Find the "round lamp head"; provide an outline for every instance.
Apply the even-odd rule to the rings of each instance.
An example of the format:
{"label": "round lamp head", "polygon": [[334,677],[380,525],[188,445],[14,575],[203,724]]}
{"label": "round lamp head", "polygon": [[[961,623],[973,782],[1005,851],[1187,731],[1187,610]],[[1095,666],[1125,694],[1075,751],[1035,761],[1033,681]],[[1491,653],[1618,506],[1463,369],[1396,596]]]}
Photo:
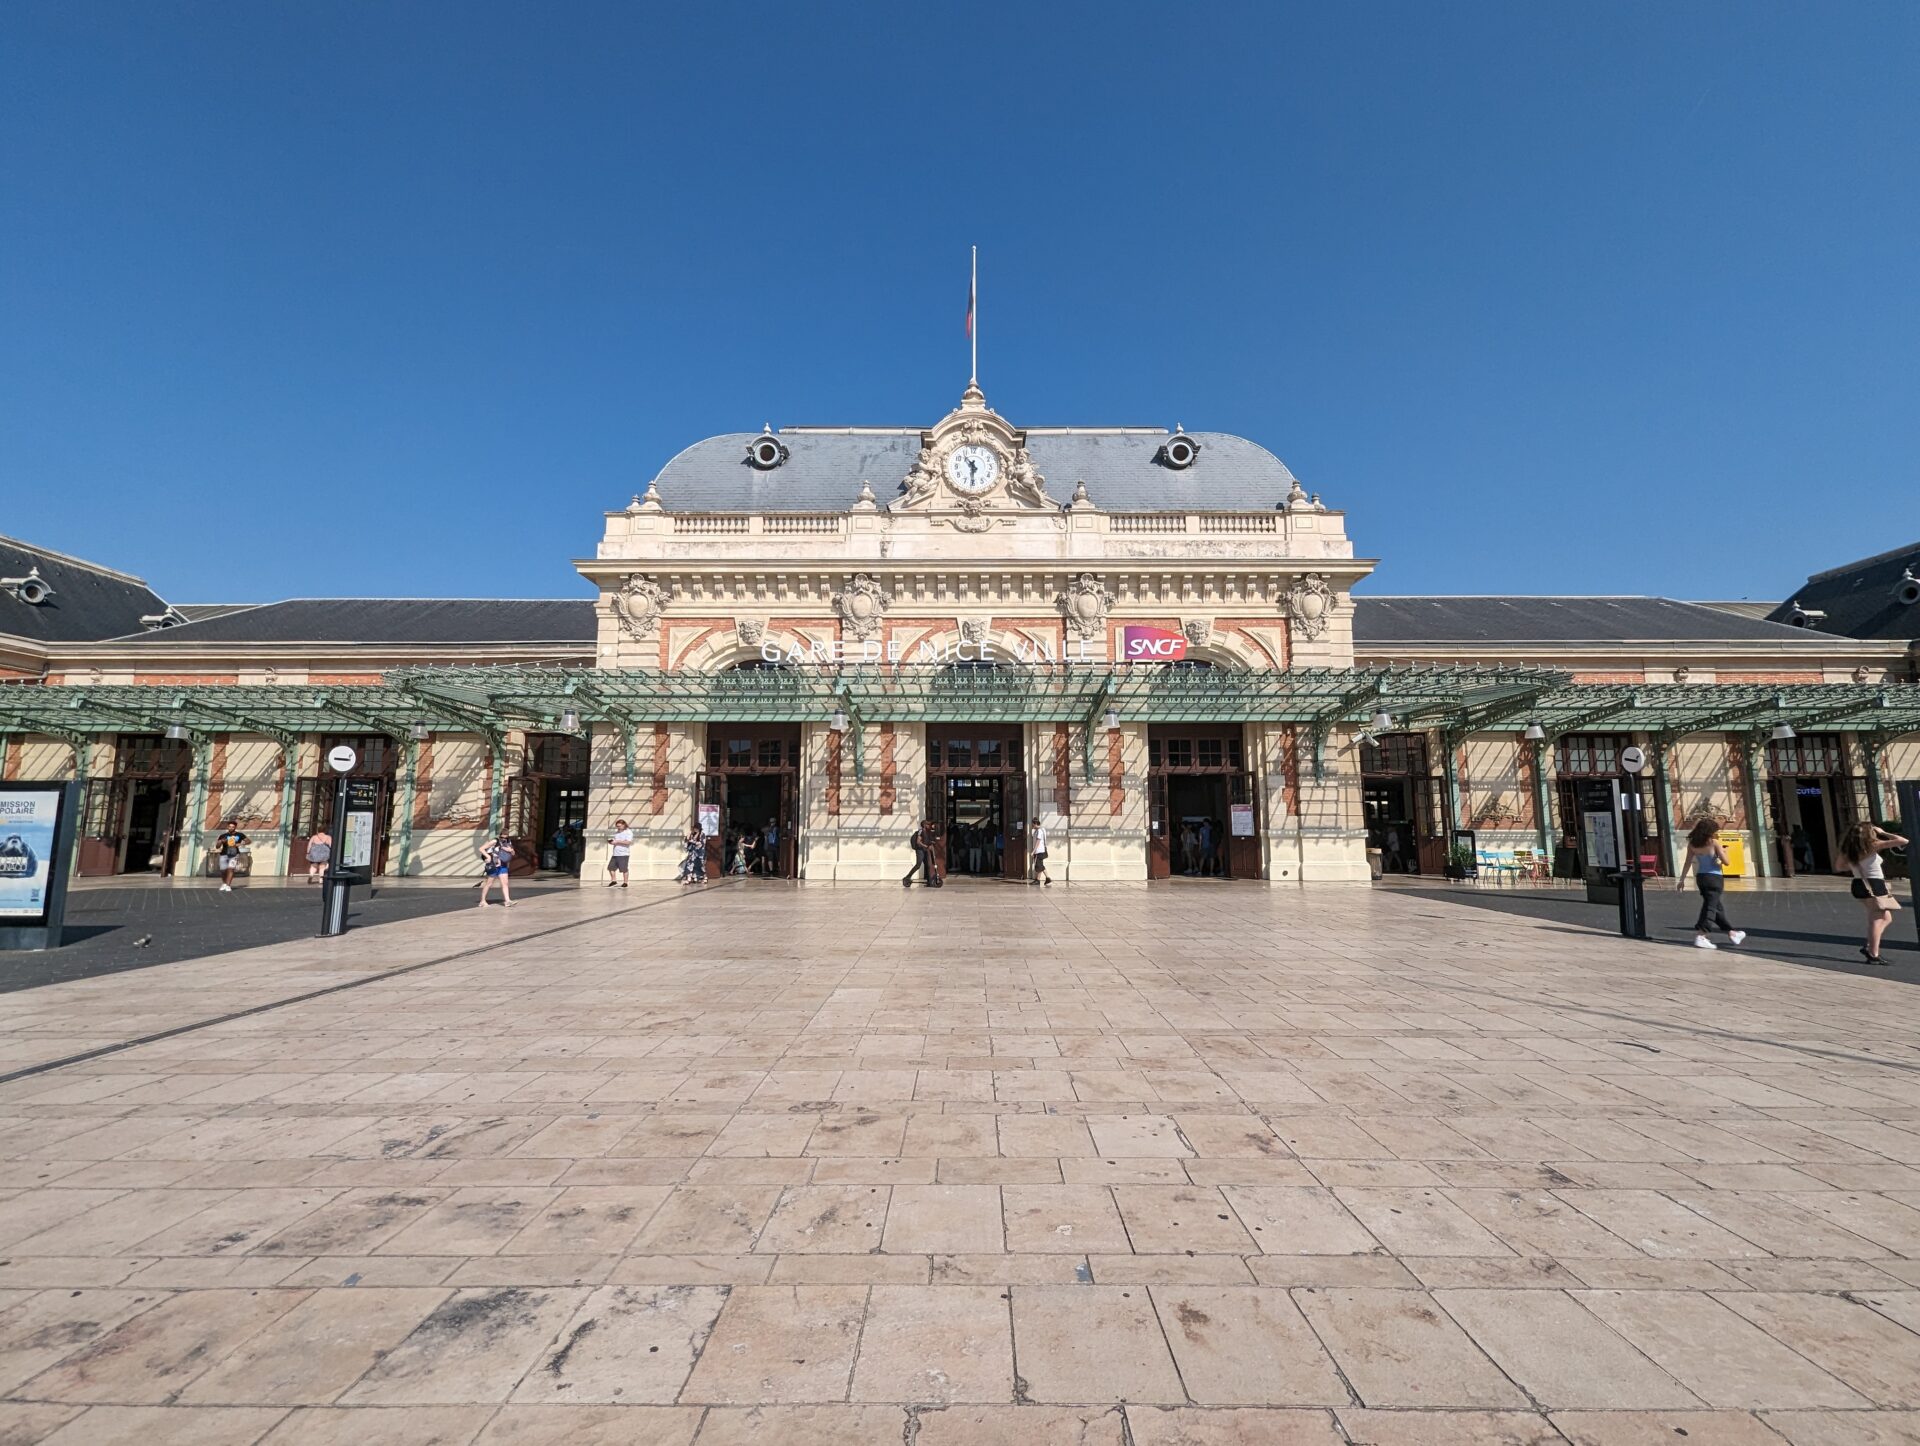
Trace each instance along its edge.
{"label": "round lamp head", "polygon": [[173,723],[167,726],[165,730],[165,737],[171,741],[188,741],[191,736],[189,731],[183,724]]}
{"label": "round lamp head", "polygon": [[1116,710],[1109,708],[1105,713],[1103,720],[1103,726],[1108,731],[1116,731],[1121,725],[1121,720]]}
{"label": "round lamp head", "polygon": [[1546,736],[1543,726],[1535,720],[1527,725],[1524,736],[1528,741],[1537,742],[1544,741]]}
{"label": "round lamp head", "polygon": [[1791,725],[1783,721],[1772,728],[1770,736],[1772,741],[1779,742],[1789,741],[1795,738],[1796,734]]}
{"label": "round lamp head", "polygon": [[415,722],[409,725],[409,737],[416,742],[423,742],[429,740],[431,736],[431,728],[425,722]]}
{"label": "round lamp head", "polygon": [[1393,724],[1391,715],[1383,708],[1376,711],[1368,725],[1375,734],[1392,730]]}
{"label": "round lamp head", "polygon": [[578,732],[580,727],[580,716],[573,708],[567,708],[561,715],[559,725],[561,731],[569,733]]}
{"label": "round lamp head", "polygon": [[832,732],[843,733],[847,731],[849,726],[848,714],[841,708],[836,708],[830,718],[828,726]]}

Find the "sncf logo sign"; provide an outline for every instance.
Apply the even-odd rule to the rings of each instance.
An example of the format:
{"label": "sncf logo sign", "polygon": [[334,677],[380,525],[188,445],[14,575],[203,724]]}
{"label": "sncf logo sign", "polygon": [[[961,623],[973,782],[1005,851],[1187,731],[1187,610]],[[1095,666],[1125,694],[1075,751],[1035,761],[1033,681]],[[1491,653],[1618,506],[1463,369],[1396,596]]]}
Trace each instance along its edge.
{"label": "sncf logo sign", "polygon": [[1173,662],[1185,660],[1187,652],[1187,641],[1183,633],[1150,626],[1132,625],[1124,628],[1122,634],[1122,660],[1130,662]]}

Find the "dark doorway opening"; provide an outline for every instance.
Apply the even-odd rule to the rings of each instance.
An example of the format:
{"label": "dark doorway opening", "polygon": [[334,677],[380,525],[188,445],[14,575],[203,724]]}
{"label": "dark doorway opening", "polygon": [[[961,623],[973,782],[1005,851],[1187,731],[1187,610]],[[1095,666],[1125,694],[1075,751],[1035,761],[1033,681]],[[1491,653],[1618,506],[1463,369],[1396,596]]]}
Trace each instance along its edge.
{"label": "dark doorway opening", "polygon": [[121,868],[122,873],[166,872],[171,842],[174,832],[172,824],[175,807],[183,792],[179,780],[134,782],[127,812],[127,844]]}
{"label": "dark doorway opening", "polygon": [[951,875],[1002,877],[1006,844],[1005,777],[968,776],[947,778],[947,872]]}
{"label": "dark doorway opening", "polygon": [[786,832],[783,803],[786,792],[781,774],[737,774],[728,777],[726,806],[723,817],[727,872],[767,877],[786,877],[779,840]]}
{"label": "dark doorway opening", "polygon": [[1173,876],[1228,879],[1257,879],[1263,876],[1253,777],[1247,764],[1242,725],[1169,724],[1148,726],[1148,878],[1155,879]]}
{"label": "dark doorway opening", "polygon": [[791,878],[797,875],[797,813],[800,730],[799,724],[710,725],[707,740],[707,769],[702,771],[695,790],[695,822],[700,824],[702,804],[712,811],[716,831],[708,836],[708,877],[739,875]]}
{"label": "dark doorway opening", "polygon": [[542,865],[579,876],[585,856],[585,833],[587,821],[588,789],[583,783],[559,779],[548,779],[543,786],[542,815],[545,836],[542,842]]}
{"label": "dark doorway opening", "polygon": [[1020,727],[952,723],[928,728],[927,815],[933,823],[936,865],[944,875],[1024,880],[1027,875],[1027,788]]}
{"label": "dark doorway opening", "polygon": [[1442,871],[1446,845],[1437,823],[1440,813],[1437,804],[1438,781],[1431,776],[1426,736],[1418,733],[1387,734],[1361,745],[1363,817],[1367,833],[1367,846],[1379,852],[1384,874],[1436,874]]}

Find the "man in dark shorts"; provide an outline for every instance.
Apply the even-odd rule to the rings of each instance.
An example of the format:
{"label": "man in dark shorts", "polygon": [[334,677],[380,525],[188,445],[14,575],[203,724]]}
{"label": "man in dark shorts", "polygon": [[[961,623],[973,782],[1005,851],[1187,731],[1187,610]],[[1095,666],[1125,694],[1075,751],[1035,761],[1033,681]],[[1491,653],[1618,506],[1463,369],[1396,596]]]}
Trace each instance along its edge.
{"label": "man in dark shorts", "polygon": [[226,823],[222,832],[215,841],[215,850],[221,881],[220,892],[231,892],[233,879],[241,861],[241,856],[247,851],[250,841],[248,835],[238,829],[236,820],[229,819]]}

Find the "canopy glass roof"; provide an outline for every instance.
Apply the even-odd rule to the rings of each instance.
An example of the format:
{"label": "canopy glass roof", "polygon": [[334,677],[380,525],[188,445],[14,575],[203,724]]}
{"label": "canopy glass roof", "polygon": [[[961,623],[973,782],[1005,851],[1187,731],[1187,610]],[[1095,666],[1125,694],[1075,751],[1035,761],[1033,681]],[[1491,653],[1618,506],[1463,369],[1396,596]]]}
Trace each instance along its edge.
{"label": "canopy glass roof", "polygon": [[825,721],[838,710],[860,721],[1082,722],[1111,709],[1125,722],[1290,721],[1322,732],[1341,723],[1364,724],[1385,710],[1396,728],[1438,728],[1449,732],[1518,731],[1537,721],[1549,735],[1580,731],[1644,732],[1661,738],[1717,730],[1760,731],[1786,722],[1795,728],[1894,734],[1920,730],[1920,686],[1909,684],[1589,684],[1557,671],[1513,667],[1250,670],[1173,665],[949,667],[906,665],[753,667],[710,673],[554,667],[427,667],[396,670],[380,685],[0,685],[0,733],[50,735],[75,741],[103,733],[159,732],[176,723],[194,735],[258,733],[285,741],[312,734],[381,732],[403,738],[412,726],[496,736],[511,728],[555,728],[565,713],[623,728],[661,721]]}

